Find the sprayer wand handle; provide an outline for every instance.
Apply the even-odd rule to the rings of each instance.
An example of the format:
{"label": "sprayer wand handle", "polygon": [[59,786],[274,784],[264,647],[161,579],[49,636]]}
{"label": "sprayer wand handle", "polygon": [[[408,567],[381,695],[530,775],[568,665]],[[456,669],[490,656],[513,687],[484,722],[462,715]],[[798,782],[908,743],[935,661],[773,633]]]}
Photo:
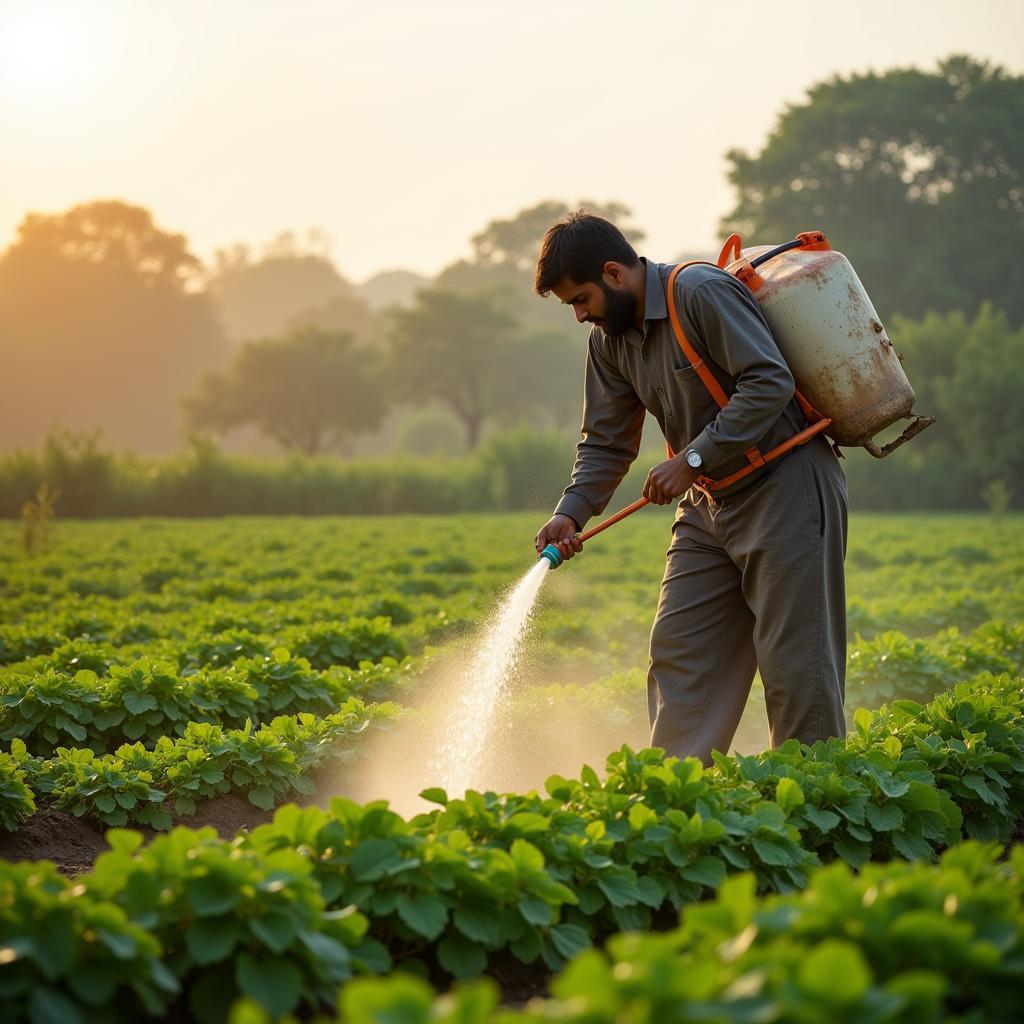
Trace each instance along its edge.
{"label": "sprayer wand handle", "polygon": [[611,516],[596,526],[582,534],[579,535],[579,541],[584,542],[638,510],[649,504],[649,500],[645,498],[641,498],[630,505]]}

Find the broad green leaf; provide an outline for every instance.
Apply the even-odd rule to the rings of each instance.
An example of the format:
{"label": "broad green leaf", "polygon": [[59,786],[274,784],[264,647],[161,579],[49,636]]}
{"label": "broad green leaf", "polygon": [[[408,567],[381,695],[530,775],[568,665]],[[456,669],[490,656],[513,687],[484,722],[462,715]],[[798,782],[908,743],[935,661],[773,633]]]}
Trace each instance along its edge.
{"label": "broad green leaf", "polygon": [[516,839],[512,844],[509,851],[515,864],[520,873],[529,874],[544,870],[544,858],[542,853],[534,846],[525,839]]}
{"label": "broad green leaf", "polygon": [[28,1005],[28,1014],[32,1024],[83,1024],[83,1017],[73,1002],[60,992],[53,989],[40,987],[33,990]]}
{"label": "broad green leaf", "polygon": [[871,971],[860,949],[851,943],[836,939],[826,939],[807,953],[799,969],[799,982],[802,989],[826,1006],[849,1006],[858,1002],[872,984]]}
{"label": "broad green leaf", "polygon": [[199,917],[213,917],[223,914],[232,909],[239,903],[241,896],[236,883],[214,873],[196,878],[188,879],[185,883],[185,890],[191,906]]}
{"label": "broad green leaf", "polygon": [[398,972],[383,985],[379,979],[356,979],[345,986],[340,995],[341,1020],[363,1024],[420,1024],[431,1019],[431,1007],[435,1000],[435,993],[426,980]]}
{"label": "broad green leaf", "polygon": [[905,832],[894,832],[892,836],[893,846],[900,855],[909,860],[930,860],[933,855],[933,850],[929,843],[920,836]]}
{"label": "broad green leaf", "polygon": [[124,704],[128,711],[135,715],[139,715],[145,712],[157,709],[158,705],[156,698],[151,694],[134,691],[127,691],[124,695]]}
{"label": "broad green leaf", "polygon": [[793,855],[789,849],[770,841],[758,839],[752,839],[751,844],[758,857],[766,864],[778,866],[785,866],[793,863]]}
{"label": "broad green leaf", "polygon": [[290,946],[295,937],[295,925],[291,915],[283,909],[272,909],[266,913],[252,918],[249,922],[250,931],[270,949],[277,953],[281,953]]}
{"label": "broad green leaf", "polygon": [[550,819],[542,815],[531,812],[520,812],[511,816],[507,823],[508,827],[526,834],[544,833],[549,828]]}
{"label": "broad green leaf", "polygon": [[631,828],[635,831],[641,831],[648,825],[656,823],[659,819],[657,813],[642,803],[635,803],[630,808],[628,815],[628,820]]}
{"label": "broad green leaf", "polygon": [[235,975],[240,990],[258,1002],[273,1016],[280,1016],[293,1010],[298,1003],[302,990],[302,974],[292,961],[276,957],[255,957],[247,953],[241,953],[236,962]]}
{"label": "broad green leaf", "polygon": [[618,907],[625,907],[633,905],[639,901],[639,894],[632,872],[619,871],[614,873],[608,872],[599,876],[596,880],[598,886],[612,905]]}
{"label": "broad green leaf", "polygon": [[67,977],[69,986],[76,997],[87,1005],[98,1006],[109,1001],[122,977],[121,970],[112,962],[88,962],[76,964]]}
{"label": "broad green leaf", "polygon": [[826,833],[840,823],[841,819],[838,815],[828,810],[818,808],[810,804],[805,804],[803,812],[809,821],[821,832]]}
{"label": "broad green leaf", "polygon": [[843,838],[834,841],[834,850],[839,856],[854,868],[859,867],[866,862],[870,854],[870,844],[860,842],[847,838]]}
{"label": "broad green leaf", "polygon": [[591,941],[586,931],[581,926],[565,923],[556,926],[550,930],[550,937],[553,944],[560,954],[568,960],[591,946]]}
{"label": "broad green leaf", "polygon": [[697,883],[712,889],[716,889],[726,877],[725,865],[720,858],[710,855],[704,855],[699,857],[691,864],[681,869],[679,873],[685,880]]}
{"label": "broad green leaf", "polygon": [[48,914],[36,933],[34,944],[34,957],[44,975],[49,979],[55,981],[69,969],[73,963],[78,942],[69,909]]}
{"label": "broad green leaf", "polygon": [[487,963],[487,953],[477,944],[460,936],[449,936],[438,943],[437,956],[441,966],[455,977],[461,979],[475,977],[483,972]]}
{"label": "broad green leaf", "polygon": [[216,917],[199,918],[187,927],[185,931],[186,946],[193,959],[202,966],[221,961],[231,953],[239,936],[241,928],[239,920],[232,915],[224,915]]}
{"label": "broad green leaf", "polygon": [[877,831],[891,831],[903,824],[904,816],[899,806],[894,803],[888,803],[881,806],[869,804],[866,810],[866,816],[871,827]]}
{"label": "broad green leaf", "polygon": [[114,955],[118,959],[126,961],[133,960],[138,951],[138,946],[134,937],[126,932],[120,932],[112,931],[106,928],[97,928],[97,937]]}
{"label": "broad green leaf", "polygon": [[261,786],[250,789],[248,793],[248,801],[258,807],[268,811],[273,809],[275,801],[275,797],[272,789],[267,786]]}
{"label": "broad green leaf", "polygon": [[[322,933],[303,929],[298,932],[298,937],[332,978],[337,981],[345,980],[352,975],[351,967],[352,955],[348,947],[333,937]],[[390,968],[390,962],[382,968],[383,972]]]}
{"label": "broad green leaf", "polygon": [[518,908],[524,919],[532,925],[541,927],[551,925],[554,920],[554,911],[548,903],[536,897],[529,895],[523,895],[518,901]]}
{"label": "broad green leaf", "polygon": [[403,893],[398,896],[396,902],[396,910],[402,921],[415,932],[431,941],[435,940],[443,931],[448,920],[448,911],[446,905],[437,895],[427,892],[420,892],[412,895]]}
{"label": "broad green leaf", "polygon": [[356,849],[352,857],[351,868],[353,876],[357,881],[369,882],[378,880],[383,877],[400,862],[400,852],[396,843],[390,840],[379,838],[372,838],[362,842]]}
{"label": "broad green leaf", "polygon": [[464,902],[455,907],[452,917],[455,925],[461,933],[474,942],[490,948],[495,948],[504,944],[505,937],[500,920],[495,914],[493,906],[485,904],[477,904]]}
{"label": "broad green leaf", "polygon": [[780,779],[776,788],[776,801],[787,815],[798,806],[804,803],[804,793],[799,784],[793,778],[785,777]]}

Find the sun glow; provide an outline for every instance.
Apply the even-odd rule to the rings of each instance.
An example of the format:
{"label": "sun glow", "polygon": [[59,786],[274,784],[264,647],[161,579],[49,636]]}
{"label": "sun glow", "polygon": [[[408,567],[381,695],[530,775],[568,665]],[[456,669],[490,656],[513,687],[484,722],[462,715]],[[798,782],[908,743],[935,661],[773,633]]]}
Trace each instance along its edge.
{"label": "sun glow", "polygon": [[96,56],[89,34],[72,6],[33,10],[27,7],[16,12],[0,13],[0,85],[5,103],[19,107],[32,108],[60,106],[79,95],[89,78]]}

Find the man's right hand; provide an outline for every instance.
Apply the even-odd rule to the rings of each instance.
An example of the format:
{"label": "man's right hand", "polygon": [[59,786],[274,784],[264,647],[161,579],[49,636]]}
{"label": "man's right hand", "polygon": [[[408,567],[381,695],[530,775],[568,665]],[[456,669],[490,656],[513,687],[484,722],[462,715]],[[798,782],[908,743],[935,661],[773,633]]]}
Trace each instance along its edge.
{"label": "man's right hand", "polygon": [[564,559],[569,559],[582,550],[582,544],[579,539],[579,528],[575,521],[568,515],[556,513],[541,529],[536,536],[535,543],[538,554],[549,544],[554,544]]}

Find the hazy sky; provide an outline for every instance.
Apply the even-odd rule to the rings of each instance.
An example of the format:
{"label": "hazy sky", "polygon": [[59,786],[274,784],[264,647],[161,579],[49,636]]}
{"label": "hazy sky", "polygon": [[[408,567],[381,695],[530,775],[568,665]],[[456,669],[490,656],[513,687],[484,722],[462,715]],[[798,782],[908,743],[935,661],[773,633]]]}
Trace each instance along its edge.
{"label": "hazy sky", "polygon": [[162,227],[184,233],[199,256],[239,240],[260,245],[282,231],[322,227],[333,240],[331,254],[343,273],[356,281],[393,266],[432,273],[469,251],[468,238],[487,222],[547,198],[625,201],[649,236],[644,251],[659,259],[716,247],[718,218],[733,206],[723,156],[730,147],[757,150],[786,104],[801,102],[808,86],[831,75],[911,65],[929,69],[942,57],[960,51],[1024,72],[1024,0],[864,0],[760,3],[677,0],[489,3],[484,0],[337,2],[245,0],[75,0],[0,0],[0,245],[7,245],[27,211],[55,212],[89,199],[117,197],[149,207]]}

